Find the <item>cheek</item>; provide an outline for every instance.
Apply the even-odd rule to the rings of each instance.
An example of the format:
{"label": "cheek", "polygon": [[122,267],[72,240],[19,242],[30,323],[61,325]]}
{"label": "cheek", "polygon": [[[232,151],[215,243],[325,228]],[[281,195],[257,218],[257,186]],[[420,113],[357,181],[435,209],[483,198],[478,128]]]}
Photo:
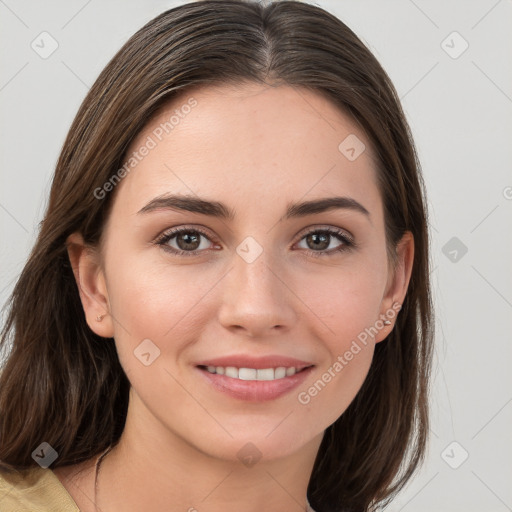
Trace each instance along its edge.
{"label": "cheek", "polygon": [[316,372],[297,393],[297,401],[312,417],[316,417],[318,422],[326,426],[331,424],[339,418],[352,402],[366,379],[373,358],[375,343],[371,328],[378,319],[380,301],[372,282],[359,279],[355,279],[353,283],[346,279],[342,285],[331,284],[324,288],[324,292],[318,296],[310,296],[311,300],[308,304],[322,320],[319,330],[322,346],[325,356]]}
{"label": "cheek", "polygon": [[133,352],[143,340],[149,339],[159,348],[163,360],[169,357],[173,359],[184,349],[189,340],[196,339],[206,318],[205,309],[207,302],[206,292],[214,287],[219,278],[216,274],[200,270],[196,265],[173,266],[161,261],[154,262],[142,256],[116,260],[107,269],[110,306],[115,320],[114,335],[120,359],[130,365],[134,364]]}
{"label": "cheek", "polygon": [[[200,338],[207,314],[205,293],[215,285],[216,279],[207,272],[197,270],[193,265],[173,268],[169,265],[153,264],[141,257],[130,261],[118,261],[111,267],[109,283],[109,294],[112,298],[111,307],[116,320],[114,338],[119,359],[135,393],[148,410],[164,424],[176,426],[176,417],[188,418],[198,424],[204,422],[204,412],[190,405],[190,396],[187,391],[195,392],[190,382],[184,388],[180,383],[186,379],[182,366],[176,364],[189,345]],[[186,437],[186,429],[181,433]]]}
{"label": "cheek", "polygon": [[112,308],[116,314],[123,318],[137,330],[142,324],[143,328],[150,326],[151,332],[156,333],[170,329],[175,321],[185,315],[191,304],[198,301],[208,285],[208,275],[196,264],[179,264],[159,248],[129,248],[124,254],[107,257],[106,266],[106,273],[109,277],[108,282],[108,290]]}
{"label": "cheek", "polygon": [[306,282],[300,293],[302,297],[307,297],[306,303],[311,312],[319,319],[317,337],[322,340],[322,347],[327,353],[317,373],[298,391],[297,399],[300,404],[313,415],[322,419],[323,424],[331,424],[346,410],[359,391],[368,373],[374,354],[376,328],[382,328],[384,324],[378,323],[383,292],[386,280],[385,267],[376,260],[365,262],[349,271],[340,268],[337,272],[331,272],[328,278],[322,278],[317,275],[315,279],[316,287]]}
{"label": "cheek", "polygon": [[358,335],[374,324],[379,317],[386,281],[386,268],[378,260],[372,261],[365,260],[351,266],[340,265],[337,269],[330,268],[328,272],[317,273],[313,272],[303,279],[297,282],[298,295],[302,298],[310,311],[319,319],[318,323],[322,331],[324,339],[333,357],[345,351],[351,340],[356,339]]}

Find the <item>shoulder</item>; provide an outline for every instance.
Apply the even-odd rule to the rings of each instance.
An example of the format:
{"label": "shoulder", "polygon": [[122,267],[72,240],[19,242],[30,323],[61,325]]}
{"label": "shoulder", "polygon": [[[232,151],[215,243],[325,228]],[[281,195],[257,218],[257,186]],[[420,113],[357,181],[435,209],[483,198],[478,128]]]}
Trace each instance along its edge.
{"label": "shoulder", "polygon": [[60,481],[50,468],[33,467],[28,469],[10,472],[0,471],[0,510],[7,512],[44,512],[51,510],[62,512],[80,512],[79,508]]}

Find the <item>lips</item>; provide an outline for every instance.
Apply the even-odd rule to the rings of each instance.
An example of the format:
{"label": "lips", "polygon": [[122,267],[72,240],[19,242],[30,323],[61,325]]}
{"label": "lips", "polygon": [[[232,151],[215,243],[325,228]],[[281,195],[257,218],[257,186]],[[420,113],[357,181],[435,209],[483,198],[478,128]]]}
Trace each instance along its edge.
{"label": "lips", "polygon": [[196,367],[202,377],[213,388],[236,399],[247,401],[263,401],[275,399],[287,393],[304,381],[314,368],[313,363],[284,356],[267,356],[258,358],[242,355],[236,355],[201,361]]}

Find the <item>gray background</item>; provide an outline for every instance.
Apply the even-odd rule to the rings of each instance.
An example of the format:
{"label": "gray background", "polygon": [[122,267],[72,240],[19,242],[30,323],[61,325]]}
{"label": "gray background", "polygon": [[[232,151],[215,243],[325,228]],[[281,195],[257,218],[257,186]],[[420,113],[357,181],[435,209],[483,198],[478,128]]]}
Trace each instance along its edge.
{"label": "gray background", "polygon": [[[428,190],[433,267],[432,276],[437,319],[437,341],[433,377],[431,441],[425,466],[387,511],[512,512],[512,389],[509,369],[511,360],[512,262],[512,2],[508,0],[449,1],[405,0],[326,0],[315,2],[345,21],[368,45],[390,75],[400,95],[417,144]],[[52,173],[70,123],[86,93],[108,60],[137,29],[162,11],[185,2],[128,0],[56,0],[50,1],[0,0],[0,40],[1,54],[0,97],[1,115],[0,136],[0,227],[1,231],[0,302],[4,304],[31,248],[44,211]],[[48,50],[51,42],[40,33],[46,30],[59,45],[55,52],[44,59],[31,48],[32,41]]]}

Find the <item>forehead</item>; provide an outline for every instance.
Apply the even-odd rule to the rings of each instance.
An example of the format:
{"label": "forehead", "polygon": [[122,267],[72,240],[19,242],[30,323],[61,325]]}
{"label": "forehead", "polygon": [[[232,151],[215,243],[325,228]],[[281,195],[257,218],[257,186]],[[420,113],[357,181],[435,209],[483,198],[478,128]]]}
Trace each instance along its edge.
{"label": "forehead", "polygon": [[372,202],[379,201],[376,176],[376,166],[370,142],[358,125],[338,107],[318,92],[286,85],[272,86],[248,83],[244,85],[222,85],[190,89],[173,98],[150,122],[132,142],[125,159],[129,171],[118,186],[116,203],[121,202],[133,213],[139,210],[149,199],[168,192],[220,199],[235,206],[237,197],[244,201],[251,195],[259,198],[260,206],[267,199],[275,204],[277,198],[295,200],[306,195],[306,199],[339,193]]}

